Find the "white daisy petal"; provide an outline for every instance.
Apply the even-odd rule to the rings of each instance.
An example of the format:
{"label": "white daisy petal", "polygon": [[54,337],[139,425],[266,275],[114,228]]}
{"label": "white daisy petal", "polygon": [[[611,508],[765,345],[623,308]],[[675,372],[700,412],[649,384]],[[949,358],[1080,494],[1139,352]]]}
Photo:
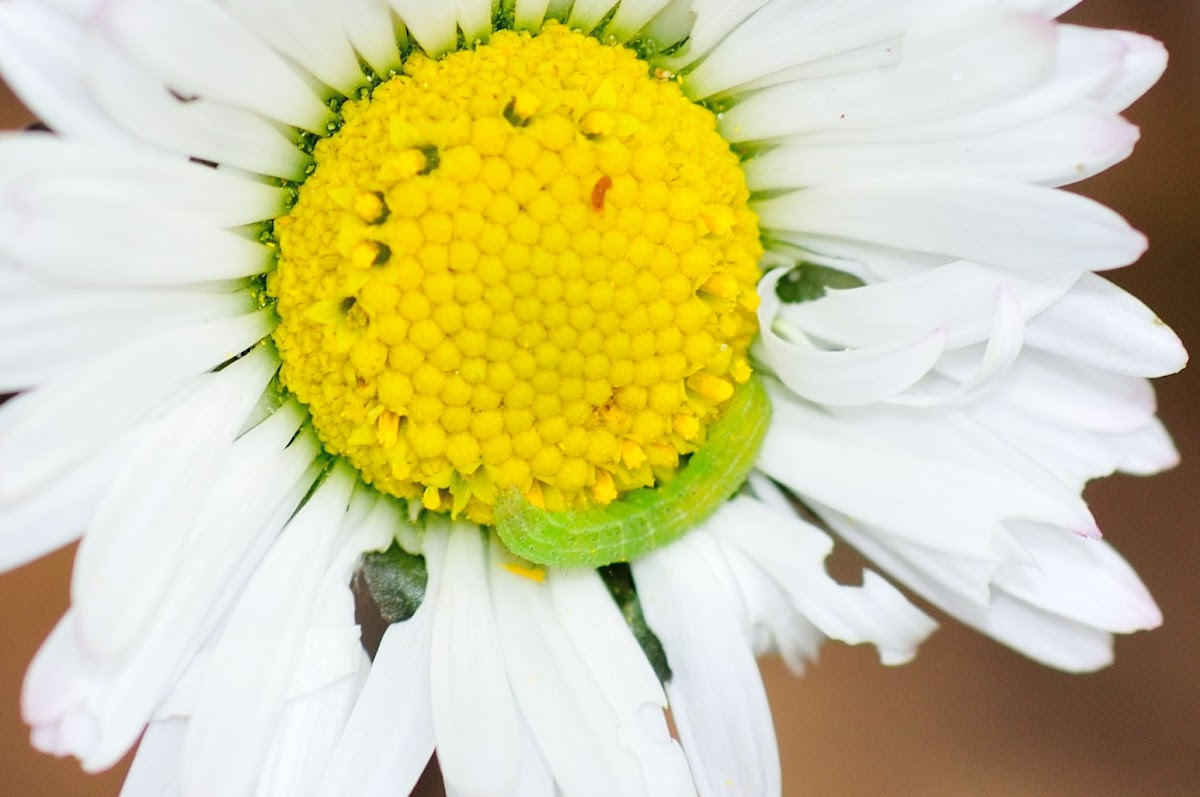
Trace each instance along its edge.
{"label": "white daisy petal", "polygon": [[792,605],[783,589],[757,565],[737,548],[723,543],[720,551],[745,606],[752,650],[756,657],[777,652],[793,674],[802,675],[817,658],[820,648],[827,638],[819,629]]}
{"label": "white daisy petal", "polygon": [[[130,451],[93,516],[88,534],[78,550],[72,578],[72,596],[84,645],[99,656],[116,657],[126,648],[158,607],[179,558],[188,555],[188,541],[185,534],[223,460],[247,416],[259,400],[278,366],[265,353],[252,353],[219,373],[208,377],[205,384],[171,414],[140,431],[137,446]],[[117,582],[110,576],[138,558],[158,563]],[[161,496],[158,501],[136,500],[142,495]],[[172,441],[169,450],[162,450],[165,440]]]}
{"label": "white daisy petal", "polygon": [[289,700],[284,709],[264,769],[257,786],[258,793],[268,797],[297,797],[314,794],[317,779],[323,771],[342,728],[359,695],[362,680],[371,664],[361,647],[356,633],[346,644],[352,646],[358,654],[360,669],[316,691]]}
{"label": "white daisy petal", "polygon": [[1009,526],[1019,541],[1028,551],[1035,564],[1009,566],[1000,570],[992,584],[1017,599],[1072,621],[1111,632],[1126,633],[1157,627],[1162,622],[1162,615],[1145,586],[1132,569],[1107,542],[1077,537],[1058,528],[1026,523],[1014,523]]}
{"label": "white daisy petal", "polygon": [[61,727],[57,721],[75,704],[85,698],[91,681],[96,680],[86,670],[76,642],[74,613],[69,610],[55,626],[36,655],[27,672],[22,693],[22,719],[34,727],[33,734],[34,743],[40,749],[59,755],[66,755],[71,749],[61,737]]}
{"label": "white daisy petal", "polygon": [[[1014,95],[1032,85],[1050,69],[1055,50],[1054,26],[1048,21],[998,11],[993,14],[968,13],[920,31],[912,27],[901,44],[901,58],[897,67],[786,83],[756,92],[729,110],[721,119],[721,131],[732,142],[770,139],[812,131],[878,127],[949,116],[979,108]],[[896,24],[895,17],[880,13],[876,2],[858,3],[874,7],[871,11],[840,4],[837,9],[875,19],[847,25],[843,19],[836,24],[840,31],[856,31],[870,24],[880,26],[871,32],[878,36]],[[788,46],[789,61],[794,64],[796,50]],[[873,41],[869,37],[854,45]]]}
{"label": "white daisy petal", "polygon": [[30,271],[67,282],[108,285],[164,285],[235,279],[263,273],[273,264],[270,249],[244,236],[195,221],[184,214],[150,204],[149,198],[116,195],[99,184],[80,181],[31,178],[0,186],[0,217],[6,220],[0,228],[0,252]]}
{"label": "white daisy petal", "polygon": [[689,7],[695,20],[683,48],[667,60],[673,68],[681,69],[708,53],[715,45],[735,31],[750,17],[767,4],[770,0],[691,0]]}
{"label": "white daisy petal", "polygon": [[[772,426],[759,457],[759,468],[799,494],[912,541],[965,556],[987,559],[1008,548],[999,520],[1010,518],[1036,519],[1061,525],[1083,534],[1095,534],[1095,524],[1082,501],[1038,465],[968,421],[953,415],[932,421],[925,414],[905,408],[872,408],[859,412],[825,414],[776,388],[770,390],[774,404]],[[865,482],[873,486],[868,492],[860,488]]]}
{"label": "white daisy petal", "polygon": [[822,131],[789,138],[788,143],[810,142],[843,144],[874,141],[917,142],[966,137],[1007,130],[1091,101],[1090,97],[1120,73],[1126,49],[1116,32],[1058,25],[1055,58],[1047,74],[1023,91],[993,103],[953,115],[940,114],[905,124],[847,130],[842,124]]}
{"label": "white daisy petal", "polygon": [[[315,793],[324,797],[339,797],[350,794],[366,797],[384,797],[411,792],[434,750],[433,720],[429,702],[423,697],[429,691],[432,615],[436,594],[428,586],[422,607],[410,620],[388,626],[365,684]],[[439,562],[427,558],[428,572],[433,575]]]}
{"label": "white daisy petal", "polygon": [[179,778],[179,765],[187,728],[187,722],[180,718],[150,723],[143,735],[119,797],[177,797],[181,794]]}
{"label": "white daisy petal", "polygon": [[248,297],[241,293],[152,290],[118,291],[74,290],[30,278],[24,285],[0,295],[0,392],[10,392],[52,381],[65,372],[82,367],[86,362],[145,337],[196,324],[242,315],[254,308]]}
{"label": "white daisy petal", "polygon": [[516,0],[514,8],[514,27],[517,29],[534,31],[540,28],[545,19],[550,0]]}
{"label": "white daisy petal", "polygon": [[582,795],[648,795],[637,758],[621,746],[618,736],[619,717],[601,697],[588,666],[556,618],[547,588],[526,576],[512,573],[505,567],[516,562],[497,540],[493,542],[490,569],[491,594],[505,663],[516,704],[530,728],[557,784],[566,793]]}
{"label": "white daisy petal", "polygon": [[619,41],[627,41],[632,38],[661,10],[668,4],[671,0],[621,0],[616,7],[615,13],[605,27],[606,34],[614,36]]}
{"label": "white daisy petal", "polygon": [[1015,362],[1022,350],[1024,327],[1024,309],[1008,286],[1001,288],[998,293],[992,327],[986,346],[977,346],[952,352],[940,361],[931,382],[919,383],[911,389],[891,398],[890,402],[911,406],[929,407],[955,402],[990,385]]}
{"label": "white daisy petal", "polygon": [[[1110,442],[1120,453],[1116,468],[1122,472],[1134,475],[1147,476],[1155,475],[1178,465],[1180,461],[1180,455],[1164,425],[1158,419],[1154,419],[1143,428],[1131,434],[1121,436]],[[1091,476],[1110,475],[1102,470]]]}
{"label": "white daisy petal", "polygon": [[402,60],[398,44],[402,39],[394,24],[392,12],[384,0],[344,0],[336,6],[349,40],[359,55],[380,75],[387,74],[401,65]]}
{"label": "white daisy petal", "polygon": [[927,175],[919,177],[880,177],[820,186],[754,203],[763,226],[801,244],[809,236],[833,236],[1015,268],[1093,270],[1126,266],[1139,258],[1146,248],[1146,239],[1115,213],[1093,201],[1077,195],[1038,187],[974,178]]}
{"label": "white daisy petal", "polygon": [[1116,112],[1123,111],[1154,85],[1165,71],[1167,64],[1167,52],[1161,43],[1147,36],[1124,31],[1114,31],[1113,34],[1124,48],[1122,55],[1121,68],[1108,82],[1093,93],[1093,98],[1105,107]]}
{"label": "white daisy petal", "polygon": [[477,527],[459,523],[451,526],[433,619],[430,695],[438,754],[447,786],[465,797],[509,794],[517,781],[519,756],[517,718],[503,664],[502,643],[488,592],[489,573],[483,536]]}
{"label": "white daisy petal", "polygon": [[94,96],[109,114],[143,139],[173,152],[262,174],[292,180],[301,180],[311,160],[267,120],[253,113],[206,98],[186,96],[174,92],[159,80],[138,68],[118,49],[101,40],[94,40],[89,43],[89,79]]}
{"label": "white daisy petal", "polygon": [[[309,794],[334,742],[357,693],[369,662],[359,640],[357,625],[340,628],[310,628],[305,638],[302,652],[298,655],[285,708],[257,789],[257,794],[287,797]],[[211,651],[201,651],[159,709],[139,746],[139,759],[145,749],[147,735],[155,735],[162,727],[178,727],[169,749],[152,748],[169,757],[172,770],[170,784],[159,786],[162,791],[179,790],[178,768],[187,730],[186,721],[196,709],[197,693],[211,658]],[[152,790],[152,778],[146,777],[141,785],[143,789]],[[160,769],[155,777],[166,778]],[[146,762],[145,770],[156,769]]]}
{"label": "white daisy petal", "polygon": [[6,82],[22,99],[26,106],[55,131],[69,137],[121,148],[129,147],[131,140],[127,133],[104,114],[89,95],[82,32],[59,14],[32,0],[11,0],[0,6],[0,67]]}
{"label": "white daisy petal", "polygon": [[220,227],[235,227],[274,218],[284,210],[288,197],[284,189],[247,179],[239,175],[177,160],[130,151],[115,152],[45,134],[9,134],[0,135],[0,166],[3,184],[18,183],[29,178],[70,191],[89,193],[101,186],[114,198],[122,197],[164,206]]}
{"label": "white daisy petal", "polygon": [[935,328],[913,340],[850,351],[826,351],[817,348],[796,330],[790,332],[797,342],[786,340],[776,331],[783,326],[775,319],[780,303],[774,287],[784,272],[775,271],[763,278],[759,284],[760,304],[758,310],[761,341],[767,365],[780,380],[799,396],[825,404],[844,406],[864,405],[894,396],[914,384],[932,368],[945,349],[946,330]]}
{"label": "white daisy petal", "polygon": [[1159,423],[1153,420],[1133,431],[1115,434],[1090,430],[1072,425],[1062,425],[1055,418],[1029,414],[1020,409],[992,400],[971,409],[971,416],[985,427],[1004,437],[1031,458],[1042,464],[1066,484],[1081,491],[1089,480],[1110,475],[1117,470],[1142,475],[1151,475],[1178,464],[1179,455],[1169,437]]}
{"label": "white daisy petal", "polygon": [[570,6],[570,15],[566,23],[573,28],[588,33],[592,32],[617,4],[620,0],[575,0]]}
{"label": "white daisy petal", "polygon": [[69,16],[76,20],[85,20],[89,14],[93,12],[96,6],[105,0],[45,0],[45,5],[53,7],[60,12]]}
{"label": "white daisy petal", "polygon": [[[527,722],[519,717],[521,758],[520,765],[520,776],[516,787],[512,793],[524,797],[555,797],[563,793],[557,790],[553,776],[543,756],[537,746]],[[447,797],[460,797],[452,788],[447,786]]]}
{"label": "white daisy petal", "polygon": [[387,0],[407,27],[409,34],[431,58],[455,49],[457,32],[456,5],[452,2],[430,3],[425,0]]}
{"label": "white daisy petal", "polygon": [[492,31],[492,20],[493,4],[492,0],[454,0],[457,5],[457,21],[467,41],[486,41]]}
{"label": "white daisy petal", "polygon": [[749,795],[774,795],[780,792],[779,762],[766,694],[745,636],[745,626],[733,608],[735,597],[724,588],[721,574],[712,568],[722,566],[712,540],[696,532],[633,563],[634,578],[647,623],[663,644],[673,674],[666,687],[673,717],[701,797],[733,793]]}
{"label": "white daisy petal", "polygon": [[[761,7],[742,21],[711,49],[705,59],[687,76],[686,87],[691,96],[703,98],[732,89],[793,66],[864,46],[900,33],[914,3],[908,2],[881,4],[872,0],[851,0],[836,4],[809,2],[791,3],[783,2],[755,3]],[[742,10],[749,3],[734,3],[731,9]]]}
{"label": "white daisy petal", "polygon": [[1111,434],[1128,433],[1144,426],[1153,416],[1156,406],[1153,388],[1145,379],[1106,372],[1056,356],[1031,351],[1025,353],[1014,366],[1014,373],[997,387],[997,398],[1034,417],[1044,418],[1064,427],[1078,427]]}
{"label": "white daisy petal", "polygon": [[828,512],[826,517],[838,533],[924,598],[966,623],[1042,663],[1069,671],[1086,671],[1103,667],[1111,661],[1112,638],[1109,632],[1089,627],[1036,608],[999,590],[992,592],[987,588],[1000,563],[950,559],[931,555],[929,550],[910,545],[898,547],[885,543],[885,535]]}
{"label": "white daisy petal", "polygon": [[690,0],[671,0],[641,28],[638,34],[639,38],[648,42],[653,42],[654,48],[673,49],[687,40],[693,28],[697,15]]}
{"label": "white daisy petal", "polygon": [[1029,122],[1016,128],[962,137],[918,141],[841,143],[794,143],[768,150],[745,163],[748,185],[755,191],[796,188],[887,174],[958,174],[1058,186],[1079,181],[1106,169],[1129,156],[1139,135],[1136,127],[1108,111],[1086,105]]}
{"label": "white daisy petal", "polygon": [[561,629],[566,633],[618,720],[618,737],[622,745],[636,755],[641,763],[647,793],[651,795],[693,795],[695,791],[682,750],[671,738],[662,710],[667,706],[666,696],[643,652],[629,631],[612,598],[596,573],[585,569],[552,569],[548,575],[549,590]]}
{"label": "white daisy petal", "polygon": [[895,345],[850,351],[823,351],[812,346],[790,343],[764,326],[761,338],[768,368],[796,394],[813,401],[834,406],[861,406],[893,397],[912,386],[933,367],[945,349],[945,331],[938,329],[921,338]]}
{"label": "white daisy petal", "polygon": [[0,408],[0,447],[3,476],[0,498],[23,495],[52,477],[85,452],[92,450],[144,418],[155,406],[197,376],[249,348],[270,331],[272,320],[263,312],[175,330],[111,353],[34,391],[17,396]]}
{"label": "white daisy petal", "polygon": [[335,34],[341,29],[339,13],[335,5],[319,0],[230,0],[226,5],[231,13],[258,37],[278,51],[303,67],[315,77],[348,97],[365,81],[349,39]]}
{"label": "white daisy petal", "polygon": [[[1091,273],[1136,261],[1146,240],[1114,212],[1061,188],[1128,156],[1138,131],[1118,115],[1163,73],[1165,51],[1148,37],[1057,23],[1076,0],[0,0],[0,74],[55,131],[0,134],[0,393],[27,390],[0,405],[0,567],[19,564],[81,535],[69,609],[34,660],[21,700],[34,745],[95,771],[112,766],[145,734],[124,797],[324,797],[407,793],[435,755],[450,797],[780,794],[780,761],[755,655],[777,653],[800,674],[827,640],[874,645],[885,665],[906,662],[934,627],[903,589],[1041,662],[1078,672],[1108,663],[1114,635],[1157,626],[1161,613],[1135,573],[1101,536],[1081,492],[1088,480],[1117,471],[1152,474],[1178,461],[1146,378],[1175,371],[1187,360],[1179,339],[1140,302]],[[601,505],[642,484],[631,500],[646,541],[628,565],[565,567],[493,527],[513,489],[547,511],[574,510],[591,536],[627,534]],[[676,458],[727,451],[753,422],[769,426],[749,475],[690,458],[687,473],[718,486],[745,477],[737,494],[697,523],[667,479]],[[372,662],[356,614],[364,586],[386,614],[416,586],[378,578],[394,543],[426,562],[425,594],[412,617],[388,628]],[[877,563],[856,586],[837,583],[825,570],[835,536]],[[850,287],[779,299],[783,273],[805,290],[826,281]],[[766,399],[727,404],[730,386],[750,379]],[[656,551],[655,525],[693,523]],[[382,83],[404,107],[373,106]],[[560,523],[528,507],[517,524]]]}
{"label": "white daisy petal", "polygon": [[1078,278],[1076,274],[1064,271],[1037,273],[1004,270],[965,261],[957,261],[944,266],[923,270],[908,278],[887,280],[851,290],[829,290],[818,300],[780,306],[778,317],[789,325],[817,338],[841,346],[866,347],[885,345],[894,339],[923,336],[935,329],[945,329],[948,348],[957,348],[987,340],[993,331],[998,297],[1003,290],[1011,294],[1025,317],[1031,317],[1053,304],[1068,291]]}
{"label": "white daisy petal", "polygon": [[1043,664],[1069,672],[1091,672],[1107,666],[1113,661],[1113,639],[1110,633],[1070,621],[1028,605],[1003,593],[995,595],[986,613],[975,618],[965,617],[959,618],[986,634]]}
{"label": "white daisy petal", "polygon": [[1073,289],[1029,324],[1026,339],[1030,345],[1082,363],[1113,372],[1145,377],[1161,376],[1181,370],[1187,362],[1187,353],[1177,335],[1143,303],[1122,289],[1095,274],[1085,274]]}
{"label": "white daisy petal", "polygon": [[[198,0],[177,0],[168,6],[153,0],[117,0],[97,6],[94,25],[171,88],[182,95],[198,95],[233,105],[315,133],[324,133],[332,113],[295,72],[250,31],[238,24],[222,6]],[[214,50],[222,54],[221,59],[209,57]],[[206,69],[195,69],[196,63],[205,63]]]}
{"label": "white daisy petal", "polygon": [[62,472],[45,488],[15,500],[0,502],[0,572],[17,568],[75,540],[82,534],[108,485],[112,474],[124,459],[127,449],[125,441],[112,441],[104,451]]}
{"label": "white daisy petal", "polygon": [[[805,62],[761,77],[739,88],[737,94],[750,97],[758,90],[796,81],[807,81],[855,74],[871,70],[895,68],[899,61],[900,42],[899,37],[890,37],[881,41]],[[821,136],[821,133],[782,137],[779,141],[784,142],[812,135]],[[840,129],[836,131],[825,131],[824,135],[833,136],[852,133],[852,129],[844,132]]]}
{"label": "white daisy petal", "polygon": [[302,437],[288,447],[300,420],[282,410],[238,441],[218,482],[211,485],[214,498],[196,519],[191,555],[180,562],[168,593],[134,649],[119,661],[96,661],[80,647],[72,614],[71,629],[57,645],[48,645],[31,668],[23,698],[23,711],[49,734],[60,728],[92,728],[88,735],[73,737],[72,747],[60,751],[76,754],[90,770],[110,767],[131,746],[169,688],[201,646],[278,530],[286,523],[318,473],[309,467],[317,453],[311,439]]}
{"label": "white daisy petal", "polygon": [[[432,615],[437,593],[443,547],[435,537],[424,548],[427,579],[423,599],[415,614],[406,621],[387,626],[359,697],[338,738],[323,771],[313,779],[314,795],[328,797],[346,794],[369,796],[411,791],[434,750],[431,704],[422,697],[429,692]],[[397,517],[391,500],[379,500],[346,547],[352,551],[385,549],[391,541],[396,524],[404,522]],[[335,566],[330,570],[342,572],[326,589],[340,589],[347,604],[344,609],[348,617],[354,617],[354,601],[345,587],[350,575]]]}
{"label": "white daisy petal", "polygon": [[876,574],[865,571],[862,587],[851,587],[838,584],[824,570],[824,560],[833,549],[833,541],[828,535],[789,512],[778,511],[750,498],[736,498],[709,520],[708,529],[726,543],[744,552],[785,590],[796,609],[828,636],[850,644],[870,643],[876,646],[884,663],[902,663],[912,658],[918,645],[936,628],[936,623],[914,607],[896,590]]}
{"label": "white daisy petal", "polygon": [[244,795],[252,791],[283,707],[293,663],[304,639],[304,628],[315,599],[315,589],[335,545],[356,478],[345,467],[335,468],[290,522],[255,571],[231,613],[212,652],[198,696],[181,767],[185,793]]}
{"label": "white daisy petal", "polygon": [[1057,17],[1078,4],[1081,0],[1001,0],[1004,6],[1018,10],[1041,13],[1049,17]]}

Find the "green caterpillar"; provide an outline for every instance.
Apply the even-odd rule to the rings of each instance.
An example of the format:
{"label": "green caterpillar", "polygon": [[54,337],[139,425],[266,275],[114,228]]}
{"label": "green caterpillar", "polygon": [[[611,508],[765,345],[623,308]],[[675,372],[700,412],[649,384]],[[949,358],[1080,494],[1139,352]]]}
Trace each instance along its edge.
{"label": "green caterpillar", "polygon": [[770,401],[758,378],[752,378],[732,395],[722,417],[709,427],[705,445],[693,454],[671,480],[655,487],[636,490],[603,507],[554,513],[533,506],[519,491],[511,488],[503,492],[493,508],[497,533],[511,552],[531,562],[544,565],[593,568],[630,560],[673,541],[710,516],[742,486],[753,465],[770,421]]}

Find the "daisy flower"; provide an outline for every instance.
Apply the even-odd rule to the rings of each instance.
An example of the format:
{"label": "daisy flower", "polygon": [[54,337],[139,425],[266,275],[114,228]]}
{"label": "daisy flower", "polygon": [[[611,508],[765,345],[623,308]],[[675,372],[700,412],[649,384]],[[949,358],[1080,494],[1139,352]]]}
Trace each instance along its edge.
{"label": "daisy flower", "polygon": [[[0,409],[0,564],[12,568],[79,538],[69,609],[31,665],[22,701],[36,747],[103,770],[141,741],[123,795],[395,795],[409,791],[435,750],[451,795],[779,795],[781,767],[755,655],[775,651],[799,672],[827,639],[875,645],[884,663],[906,662],[935,624],[900,588],[1047,665],[1081,672],[1109,663],[1113,634],[1157,626],[1160,613],[1136,575],[1105,541],[1079,493],[1087,480],[1116,471],[1150,474],[1176,461],[1146,380],[1183,367],[1181,343],[1147,308],[1096,273],[1135,262],[1146,242],[1114,212],[1061,188],[1128,156],[1138,133],[1119,113],[1156,81],[1166,62],[1161,46],[1142,36],[1057,23],[1070,0],[5,0],[0,6],[0,71],[49,129],[0,138],[0,391],[18,393]],[[836,535],[882,569],[841,585],[824,570]],[[352,581],[389,623],[372,658],[365,652]]]}

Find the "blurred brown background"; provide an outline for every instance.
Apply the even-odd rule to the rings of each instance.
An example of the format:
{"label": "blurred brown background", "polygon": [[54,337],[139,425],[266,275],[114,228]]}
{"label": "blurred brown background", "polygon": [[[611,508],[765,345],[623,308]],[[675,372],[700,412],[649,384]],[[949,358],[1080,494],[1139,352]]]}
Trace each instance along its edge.
{"label": "blurred brown background", "polygon": [[[1183,467],[1149,481],[1120,476],[1092,486],[1087,495],[1107,535],[1137,568],[1158,599],[1166,618],[1163,629],[1119,640],[1116,665],[1093,676],[1071,676],[1044,669],[948,621],[907,668],[880,667],[870,650],[831,645],[806,677],[793,680],[776,661],[764,661],[782,752],[786,796],[995,797],[1082,795],[1097,797],[1200,795],[1200,577],[1200,539],[1194,523],[1200,515],[1200,416],[1196,412],[1200,367],[1159,382],[1160,406],[1184,456]],[[1144,130],[1140,149],[1130,161],[1087,183],[1082,190],[1116,208],[1151,237],[1152,249],[1140,263],[1114,277],[1140,296],[1180,333],[1194,353],[1200,352],[1200,284],[1196,272],[1200,194],[1200,4],[1191,0],[1090,0],[1067,16],[1070,22],[1143,31],[1167,42],[1173,61],[1165,79],[1128,114]],[[116,797],[127,763],[101,776],[85,776],[73,760],[60,761],[32,752],[19,716],[19,689],[25,666],[66,605],[71,551],[63,551],[0,579],[0,797]],[[0,127],[20,127],[30,118],[0,85]]]}

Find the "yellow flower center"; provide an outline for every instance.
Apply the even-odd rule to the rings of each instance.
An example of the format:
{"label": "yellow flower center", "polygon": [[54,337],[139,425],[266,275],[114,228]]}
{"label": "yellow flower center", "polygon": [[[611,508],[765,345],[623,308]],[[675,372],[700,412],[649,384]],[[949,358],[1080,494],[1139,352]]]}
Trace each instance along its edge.
{"label": "yellow flower center", "polygon": [[315,145],[316,166],[289,214],[275,221],[281,259],[268,284],[282,320],[275,335],[283,385],[306,404],[326,449],[351,461],[365,481],[394,496],[420,499],[425,507],[490,524],[493,504],[504,488],[516,487],[534,504],[555,511],[608,503],[624,492],[670,477],[682,457],[703,446],[707,426],[750,372],[746,351],[754,336],[761,247],[742,172],[709,111],[689,102],[671,77],[655,73],[628,48],[611,46],[552,23],[536,35],[500,30],[484,45],[435,60],[413,53],[400,74],[378,86],[369,99],[345,103],[341,130]]}

